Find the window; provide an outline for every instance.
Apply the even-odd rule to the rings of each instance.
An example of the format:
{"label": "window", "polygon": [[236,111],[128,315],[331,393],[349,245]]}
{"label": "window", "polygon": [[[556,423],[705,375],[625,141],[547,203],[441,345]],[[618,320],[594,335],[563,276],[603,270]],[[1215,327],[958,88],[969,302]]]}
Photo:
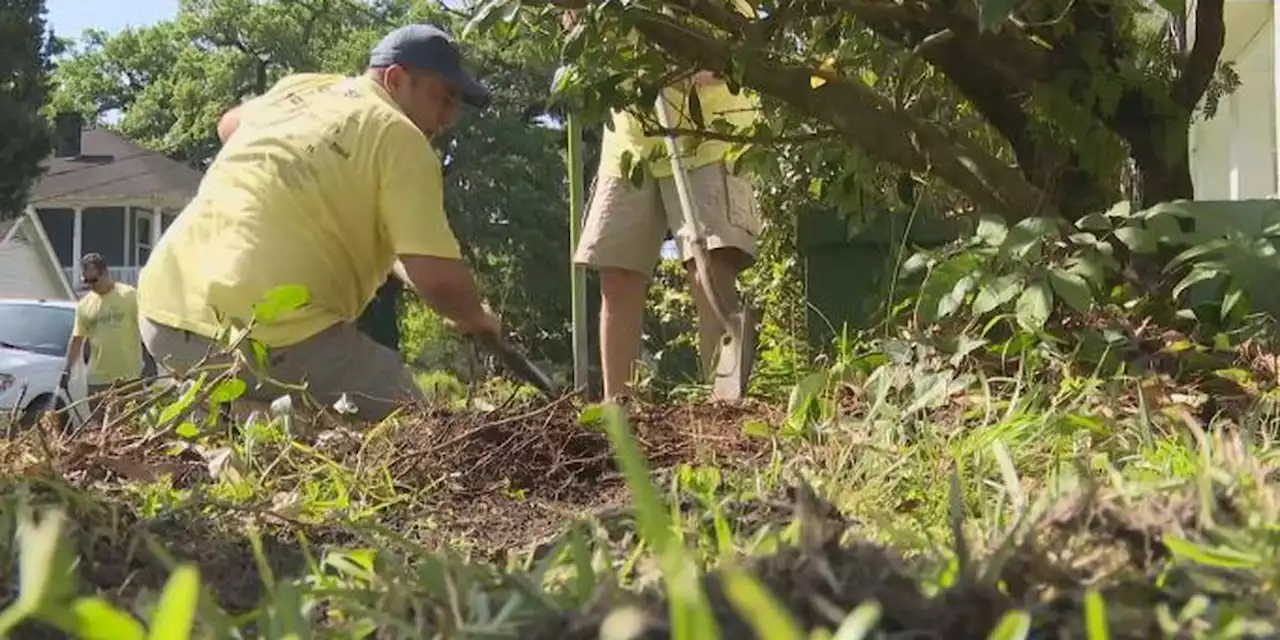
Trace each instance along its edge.
{"label": "window", "polygon": [[145,265],[152,249],[152,226],[154,222],[154,215],[150,210],[134,208],[134,228],[135,244],[134,265],[140,267]]}
{"label": "window", "polygon": [[74,268],[78,263],[78,257],[74,255],[74,244],[75,210],[68,208],[41,208],[37,210],[39,219],[61,264],[65,268]]}
{"label": "window", "polygon": [[0,303],[0,347],[27,351],[57,357],[65,357],[74,321],[74,310],[69,308],[27,303]]}
{"label": "window", "polygon": [[[89,207],[82,210],[81,219],[81,255],[93,252],[99,253],[112,268],[126,265],[126,240],[128,236],[126,220],[127,209],[123,207]],[[80,256],[76,256],[77,265]]]}

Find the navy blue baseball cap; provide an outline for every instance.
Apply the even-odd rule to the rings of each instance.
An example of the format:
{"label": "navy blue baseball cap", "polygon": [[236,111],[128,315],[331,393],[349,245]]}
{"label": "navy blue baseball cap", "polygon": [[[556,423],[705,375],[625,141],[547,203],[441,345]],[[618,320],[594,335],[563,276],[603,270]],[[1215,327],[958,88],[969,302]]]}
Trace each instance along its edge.
{"label": "navy blue baseball cap", "polygon": [[386,67],[394,64],[437,74],[457,90],[466,104],[483,110],[491,101],[491,95],[488,89],[463,68],[461,55],[452,38],[443,30],[431,24],[414,24],[398,28],[386,35],[371,51],[369,67]]}

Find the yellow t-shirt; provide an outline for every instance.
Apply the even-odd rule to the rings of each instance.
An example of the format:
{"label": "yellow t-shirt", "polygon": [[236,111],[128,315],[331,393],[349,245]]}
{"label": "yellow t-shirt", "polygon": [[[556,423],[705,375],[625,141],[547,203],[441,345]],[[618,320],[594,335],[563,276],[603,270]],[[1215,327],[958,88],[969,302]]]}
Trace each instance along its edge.
{"label": "yellow t-shirt", "polygon": [[86,339],[90,346],[87,381],[91,385],[105,385],[118,381],[135,379],[141,375],[143,363],[141,341],[137,323],[138,311],[136,290],[130,286],[117,282],[114,289],[103,295],[91,291],[76,305],[72,336]]}
{"label": "yellow t-shirt", "polygon": [[354,322],[388,276],[398,255],[408,254],[460,259],[459,247],[444,213],[441,161],[424,136],[375,81],[363,76],[353,78],[324,74],[297,74],[281,80],[269,92],[244,104],[237,129],[208,168],[195,197],[164,234],[140,274],[139,301],[142,314],[154,321],[212,338],[220,328],[214,312],[248,322],[254,305],[279,286],[302,285],[309,293],[308,305],[256,325],[252,336],[271,347],[295,344],[338,322]]}
{"label": "yellow t-shirt", "polygon": [[[667,177],[672,175],[671,163],[665,152],[666,139],[661,136],[646,137],[641,121],[626,111],[614,110],[611,114],[613,129],[605,128],[602,140],[599,173],[616,177],[622,175],[622,158],[627,151],[632,152],[632,165],[646,160],[657,148],[662,157],[647,164],[650,173],[656,177]],[[744,133],[754,124],[759,115],[759,97],[743,88],[735,96],[724,82],[697,88],[705,129],[716,132],[716,120],[723,120],[732,126],[735,132]],[[677,144],[686,167],[691,170],[703,166],[724,161],[734,143],[713,139],[704,139],[692,149],[692,136],[677,137]],[[669,112],[676,120],[675,129],[699,129],[690,116],[686,92],[669,89],[663,93],[669,105]]]}

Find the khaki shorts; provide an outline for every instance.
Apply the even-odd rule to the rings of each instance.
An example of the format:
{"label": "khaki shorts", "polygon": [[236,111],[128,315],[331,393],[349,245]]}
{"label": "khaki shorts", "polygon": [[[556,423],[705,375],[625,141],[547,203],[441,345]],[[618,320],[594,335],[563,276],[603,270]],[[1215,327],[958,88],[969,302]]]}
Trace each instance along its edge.
{"label": "khaki shorts", "polygon": [[[287,347],[270,349],[268,357],[268,375],[275,380],[292,385],[307,384],[307,395],[329,411],[344,393],[359,411],[352,418],[363,421],[380,421],[405,403],[425,404],[425,396],[397,352],[379,344],[358,331],[354,324],[339,323],[308,339]],[[209,353],[217,353],[213,341],[193,333],[154,322],[145,317],[139,317],[139,328],[144,344],[154,359],[158,370],[183,374],[201,361]],[[266,381],[259,387],[255,375],[245,370],[240,376],[248,386],[244,396],[251,400],[269,402],[289,391]],[[204,364],[226,364],[229,356],[207,359]]]}
{"label": "khaki shorts", "polygon": [[[625,178],[599,174],[594,186],[583,230],[574,258],[576,264],[597,268],[612,266],[651,275],[660,257],[661,247],[668,228],[674,233],[682,262],[692,260],[692,255],[686,239],[678,233],[683,222],[674,177],[665,177],[655,180],[649,174],[638,189]],[[689,171],[690,190],[707,249],[735,248],[754,258],[761,223],[753,187],[747,180],[731,174],[723,164],[717,163]]]}

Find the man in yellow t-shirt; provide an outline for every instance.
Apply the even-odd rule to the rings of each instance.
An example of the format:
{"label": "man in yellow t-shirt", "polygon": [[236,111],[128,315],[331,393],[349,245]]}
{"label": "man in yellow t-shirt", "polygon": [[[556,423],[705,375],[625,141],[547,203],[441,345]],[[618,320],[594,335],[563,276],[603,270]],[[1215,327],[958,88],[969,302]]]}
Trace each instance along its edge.
{"label": "man in yellow t-shirt", "polygon": [[[452,38],[432,25],[412,25],[392,31],[373,49],[366,72],[358,77],[305,73],[285,77],[265,93],[227,112],[217,126],[223,146],[204,176],[196,196],[165,233],[141,273],[139,291],[141,336],[158,367],[185,372],[203,360],[225,318],[253,319],[252,337],[268,347],[268,378],[291,385],[306,384],[308,393],[327,406],[344,396],[358,409],[357,419],[379,421],[401,404],[425,399],[397,352],[382,346],[357,330],[355,321],[392,271],[466,335],[496,335],[499,321],[484,308],[444,212],[441,162],[428,140],[456,123],[459,101],[480,109],[490,102],[490,93],[466,71]],[[309,299],[299,308],[256,306],[274,290],[288,286],[305,288]],[[267,380],[256,387],[245,373],[251,398],[267,401],[285,392]]]}
{"label": "man in yellow t-shirt", "polygon": [[67,350],[59,386],[65,390],[72,366],[81,360],[85,341],[91,346],[87,371],[87,389],[89,397],[90,421],[97,417],[104,397],[114,385],[132,381],[140,377],[143,367],[142,345],[139,336],[137,299],[135,288],[115,281],[109,275],[107,262],[98,254],[90,252],[81,259],[82,280],[90,289],[76,306],[72,334]]}

